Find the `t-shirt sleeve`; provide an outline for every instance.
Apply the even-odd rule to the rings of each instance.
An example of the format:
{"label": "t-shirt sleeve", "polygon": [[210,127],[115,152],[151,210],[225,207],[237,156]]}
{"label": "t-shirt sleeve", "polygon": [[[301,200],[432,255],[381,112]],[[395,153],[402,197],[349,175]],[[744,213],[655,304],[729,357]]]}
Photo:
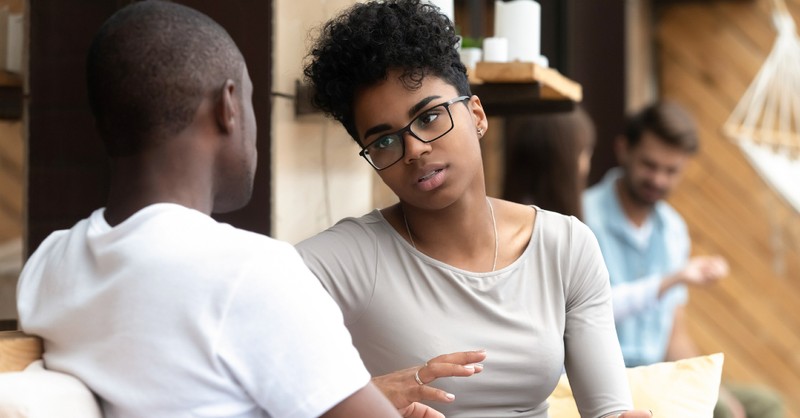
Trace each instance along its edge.
{"label": "t-shirt sleeve", "polygon": [[608,273],[595,237],[583,223],[571,218],[569,259],[565,268],[568,273],[566,285],[565,366],[581,416],[601,416],[612,412],[631,409],[632,405],[624,364],[614,324]]}
{"label": "t-shirt sleeve", "polygon": [[245,272],[233,294],[221,325],[216,350],[222,366],[228,370],[258,404],[273,417],[317,417],[367,384],[370,377],[352,343],[351,337],[344,325],[341,312],[290,245],[281,243],[277,249],[270,248],[269,262],[264,260],[256,261]]}

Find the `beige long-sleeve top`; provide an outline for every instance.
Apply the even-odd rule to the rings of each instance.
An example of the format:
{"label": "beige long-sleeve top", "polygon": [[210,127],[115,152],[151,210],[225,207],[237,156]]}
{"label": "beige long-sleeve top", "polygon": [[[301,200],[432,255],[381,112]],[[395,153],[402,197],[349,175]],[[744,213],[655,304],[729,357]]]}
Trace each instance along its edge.
{"label": "beige long-sleeve top", "polygon": [[565,365],[582,417],[598,417],[616,411],[631,409],[631,400],[613,320],[608,275],[595,238],[587,227],[576,219],[538,209],[538,213],[529,243],[523,254],[511,265],[494,272],[478,273],[461,270],[429,257],[415,249],[392,228],[377,210],[359,218],[348,218],[297,246],[303,258],[341,308],[357,349],[371,374],[375,376],[424,363],[436,355],[458,351],[487,349],[484,372],[468,378],[439,379],[431,384],[457,396],[452,404],[430,403],[448,417],[547,417],[547,399]]}

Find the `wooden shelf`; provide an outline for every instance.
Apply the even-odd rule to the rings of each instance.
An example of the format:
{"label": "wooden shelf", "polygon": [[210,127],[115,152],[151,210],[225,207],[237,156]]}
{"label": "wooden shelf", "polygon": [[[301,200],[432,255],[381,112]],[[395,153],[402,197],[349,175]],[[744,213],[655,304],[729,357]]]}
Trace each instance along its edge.
{"label": "wooden shelf", "polygon": [[485,112],[489,116],[505,116],[554,112],[563,112],[572,110],[576,102],[569,99],[543,99],[541,92],[541,87],[539,83],[480,83],[471,85],[472,93],[479,97]]}
{"label": "wooden shelf", "polygon": [[21,75],[2,70],[0,70],[0,86],[7,87],[22,87],[23,81]]}
{"label": "wooden shelf", "polygon": [[536,83],[540,86],[540,99],[547,100],[569,100],[577,102],[582,101],[582,88],[580,84],[567,78],[554,69],[541,66],[531,62],[516,62],[507,63],[487,62],[477,62],[474,74],[476,83],[507,84],[514,85]]}
{"label": "wooden shelf", "polygon": [[503,63],[487,62],[478,62],[470,75],[472,92],[480,97],[485,111],[490,116],[498,116],[569,111],[573,109],[576,103],[582,100],[582,86],[560,74],[557,70],[540,66],[534,63],[520,62]]}

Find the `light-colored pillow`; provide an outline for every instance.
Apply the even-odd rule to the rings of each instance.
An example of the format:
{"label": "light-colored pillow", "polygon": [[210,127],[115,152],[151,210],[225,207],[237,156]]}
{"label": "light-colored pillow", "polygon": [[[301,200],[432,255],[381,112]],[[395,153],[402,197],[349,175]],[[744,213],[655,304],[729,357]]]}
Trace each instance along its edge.
{"label": "light-colored pillow", "polygon": [[84,384],[74,377],[66,374],[44,369],[42,360],[37,360],[29,365],[24,371],[0,373],[0,417],[7,418],[67,418],[72,417],[79,418],[102,418],[99,406],[92,393]]}
{"label": "light-colored pillow", "polygon": [[[635,409],[652,410],[655,417],[671,418],[678,417],[709,418],[713,416],[713,410],[718,398],[724,354],[719,353],[671,362],[666,362],[626,369]],[[550,416],[554,418],[580,418],[566,375],[562,375],[560,381],[548,400],[550,404]]]}

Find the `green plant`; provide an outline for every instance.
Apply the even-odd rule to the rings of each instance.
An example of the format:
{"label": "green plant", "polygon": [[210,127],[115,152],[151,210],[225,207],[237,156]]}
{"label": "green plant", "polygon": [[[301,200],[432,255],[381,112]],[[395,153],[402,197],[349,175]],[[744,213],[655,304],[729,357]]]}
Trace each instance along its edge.
{"label": "green plant", "polygon": [[475,38],[469,37],[463,36],[465,37],[462,37],[461,47],[464,48],[481,48],[482,46],[482,38]]}

